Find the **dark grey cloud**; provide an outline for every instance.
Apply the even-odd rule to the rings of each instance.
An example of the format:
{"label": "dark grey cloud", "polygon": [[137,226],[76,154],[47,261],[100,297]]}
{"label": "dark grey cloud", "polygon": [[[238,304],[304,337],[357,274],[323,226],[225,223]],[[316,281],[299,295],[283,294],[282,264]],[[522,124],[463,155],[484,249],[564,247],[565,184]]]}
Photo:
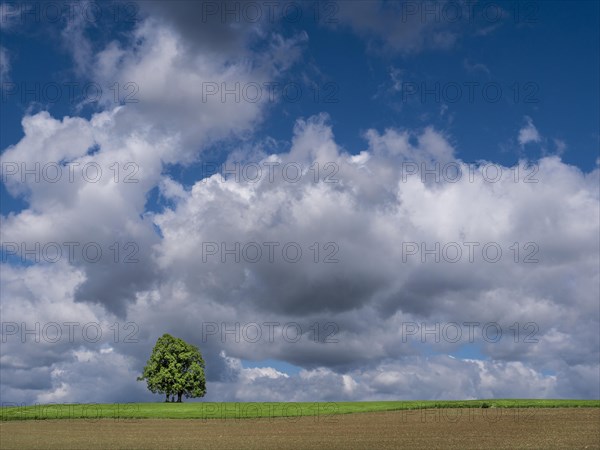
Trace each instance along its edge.
{"label": "dark grey cloud", "polygon": [[138,2],[141,14],[147,14],[165,21],[181,34],[183,42],[195,49],[210,53],[224,53],[234,56],[239,56],[247,50],[253,39],[257,38],[269,22],[269,16],[263,13],[264,6],[259,8],[260,15],[256,17],[248,12],[243,2],[227,0],[209,1],[197,1],[176,0],[172,1],[142,1]]}

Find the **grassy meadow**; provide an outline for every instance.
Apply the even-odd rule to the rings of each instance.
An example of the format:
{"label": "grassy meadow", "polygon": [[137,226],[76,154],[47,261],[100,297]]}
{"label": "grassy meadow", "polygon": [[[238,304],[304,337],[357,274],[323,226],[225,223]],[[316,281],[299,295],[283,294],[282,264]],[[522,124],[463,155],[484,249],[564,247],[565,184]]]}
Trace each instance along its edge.
{"label": "grassy meadow", "polygon": [[458,408],[600,408],[600,400],[507,399],[443,401],[381,401],[359,402],[241,402],[237,403],[217,402],[151,403],[82,404],[49,404],[28,406],[4,404],[0,409],[0,421],[20,420],[75,419],[95,420],[100,419],[228,419],[232,418],[243,419],[314,416],[329,416],[341,414],[421,409]]}

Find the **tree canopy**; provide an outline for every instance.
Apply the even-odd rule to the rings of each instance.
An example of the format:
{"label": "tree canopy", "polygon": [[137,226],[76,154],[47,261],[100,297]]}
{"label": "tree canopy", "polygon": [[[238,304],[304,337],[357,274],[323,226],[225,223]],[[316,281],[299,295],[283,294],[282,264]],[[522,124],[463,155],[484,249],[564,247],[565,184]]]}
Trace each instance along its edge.
{"label": "tree canopy", "polygon": [[179,338],[174,337],[168,334],[164,334],[157,341],[141,376],[136,379],[140,381],[146,380],[148,389],[152,392],[165,394],[167,403],[170,397],[177,395],[177,402],[181,402],[183,394],[187,398],[203,397],[206,393],[206,386],[204,370],[205,364],[199,349]]}

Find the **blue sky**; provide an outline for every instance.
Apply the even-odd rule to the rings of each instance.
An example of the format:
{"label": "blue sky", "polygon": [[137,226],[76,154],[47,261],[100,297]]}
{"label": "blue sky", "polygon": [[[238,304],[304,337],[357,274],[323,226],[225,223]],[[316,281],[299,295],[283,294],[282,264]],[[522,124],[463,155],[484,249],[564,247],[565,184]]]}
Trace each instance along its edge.
{"label": "blue sky", "polygon": [[[297,102],[273,102],[268,111],[269,120],[262,124],[259,134],[285,140],[297,117],[326,112],[332,115],[335,135],[349,153],[358,153],[365,146],[360,134],[370,127],[418,127],[433,123],[453,134],[458,143],[457,155],[470,162],[483,157],[512,164],[522,155],[509,148],[514,128],[521,125],[524,116],[535,116],[537,127],[570,144],[571,150],[562,155],[565,161],[589,171],[596,166],[597,126],[599,120],[598,91],[598,4],[592,1],[568,2],[545,2],[491,2],[456,9],[463,15],[473,15],[458,43],[451,50],[437,49],[405,55],[382,50],[369,51],[370,42],[359,37],[334,14],[322,6],[323,20],[337,21],[330,24],[315,23],[313,8],[301,9],[303,18],[276,24],[285,37],[304,30],[310,37],[304,48],[304,63],[285,74],[281,84],[298,83],[304,92]],[[35,27],[35,16],[22,16],[20,11],[7,14],[6,23],[18,17],[21,30],[2,34],[3,46],[16,49],[10,57],[10,81],[17,84],[18,93],[3,92],[2,149],[16,143],[22,136],[20,120],[26,110],[47,110],[59,116],[72,114],[87,117],[98,108],[95,104],[80,109],[71,100],[66,83],[80,82],[73,92],[82,98],[82,89],[90,80],[75,74],[71,57],[54,39],[60,30],[58,23],[44,31]],[[96,44],[116,39],[125,40],[134,23],[115,22],[106,18],[114,9],[106,8],[102,19],[89,22],[107,24],[110,31],[86,30]],[[45,101],[54,91],[23,94],[24,87],[35,90],[35,83],[58,83],[62,87],[58,101]],[[438,5],[428,17],[441,23],[451,15]],[[525,148],[522,154],[533,159],[540,157],[539,148]],[[506,19],[496,19],[496,7],[505,7]],[[416,90],[405,94],[394,88],[394,83]],[[481,32],[489,27],[497,27],[482,37]],[[490,134],[498,145],[488,146]],[[315,101],[315,90],[322,92],[319,101]],[[309,78],[313,87],[301,81],[303,77]],[[96,90],[91,88],[89,97],[95,97]],[[442,115],[440,110],[445,105],[449,109]],[[422,93],[426,88],[438,93]],[[46,31],[50,38],[39,38]],[[111,97],[113,90],[102,94]],[[237,22],[245,19],[241,12]],[[556,151],[550,143],[548,151]]]}
{"label": "blue sky", "polygon": [[[64,1],[58,21],[45,2],[0,3],[1,106],[0,115],[3,322],[43,326],[50,322],[137,323],[136,346],[103,339],[102,345],[86,340],[37,345],[19,340],[3,325],[2,397],[21,401],[78,400],[89,386],[84,358],[112,385],[116,382],[105,366],[115,364],[125,379],[109,394],[93,391],[97,402],[153,398],[134,380],[157,337],[167,331],[198,343],[198,324],[253,323],[336,324],[339,343],[316,343],[304,332],[298,343],[280,337],[266,343],[201,340],[209,372],[209,397],[236,400],[299,399],[296,387],[304,384],[319,399],[524,397],[599,397],[598,303],[598,174],[600,135],[600,5],[593,1],[416,2],[390,1],[319,2],[317,21],[313,2],[274,2],[290,14],[269,20],[267,2],[253,3],[263,18],[250,21],[244,2],[82,2],[99,16],[92,19],[77,8],[71,16]],[[297,242],[305,256],[299,264],[221,260],[204,253],[213,241],[228,247],[266,241]],[[432,326],[467,322],[500,323],[505,333],[498,343],[477,334],[473,341],[404,341],[401,328],[408,323]],[[431,248],[464,241],[495,244],[505,252],[497,265],[481,258],[466,262],[466,246],[457,264],[406,254],[407,243],[427,243]],[[268,161],[304,167],[302,181],[294,184],[277,173],[276,180],[254,183],[214,174],[214,167],[256,164],[264,168]],[[418,174],[405,180],[406,168],[421,165],[472,170],[473,180],[420,182]],[[77,242],[73,258],[40,256],[26,257],[22,248]],[[64,169],[58,183],[24,177],[21,168],[57,164]],[[102,180],[90,183],[78,170],[69,182],[67,163],[104,167]],[[321,259],[334,243],[339,258],[335,264],[305,261],[318,241]],[[525,342],[509,328],[517,321],[517,329],[535,322],[537,342]],[[78,251],[93,241],[105,254],[92,262]],[[481,178],[485,164],[499,168],[504,178],[494,183]],[[534,265],[523,261],[531,248],[540,257]],[[318,184],[309,182],[315,163],[321,170]],[[15,381],[26,367],[33,374],[26,383]],[[327,168],[335,168],[335,183],[324,182]],[[223,85],[239,92],[221,98]],[[257,86],[262,86],[260,100],[249,99]],[[522,180],[535,167],[535,183]],[[136,263],[122,264],[131,250]]]}

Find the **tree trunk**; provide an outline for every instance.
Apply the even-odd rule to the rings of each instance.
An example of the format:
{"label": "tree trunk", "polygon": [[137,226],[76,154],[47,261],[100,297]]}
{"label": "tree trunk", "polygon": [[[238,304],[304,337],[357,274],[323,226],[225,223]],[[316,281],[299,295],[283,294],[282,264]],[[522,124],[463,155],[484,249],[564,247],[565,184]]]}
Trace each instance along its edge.
{"label": "tree trunk", "polygon": [[180,403],[182,402],[182,397],[183,393],[181,392],[179,392],[178,395],[177,402]]}
{"label": "tree trunk", "polygon": [[169,402],[169,395],[167,392],[165,402]]}

